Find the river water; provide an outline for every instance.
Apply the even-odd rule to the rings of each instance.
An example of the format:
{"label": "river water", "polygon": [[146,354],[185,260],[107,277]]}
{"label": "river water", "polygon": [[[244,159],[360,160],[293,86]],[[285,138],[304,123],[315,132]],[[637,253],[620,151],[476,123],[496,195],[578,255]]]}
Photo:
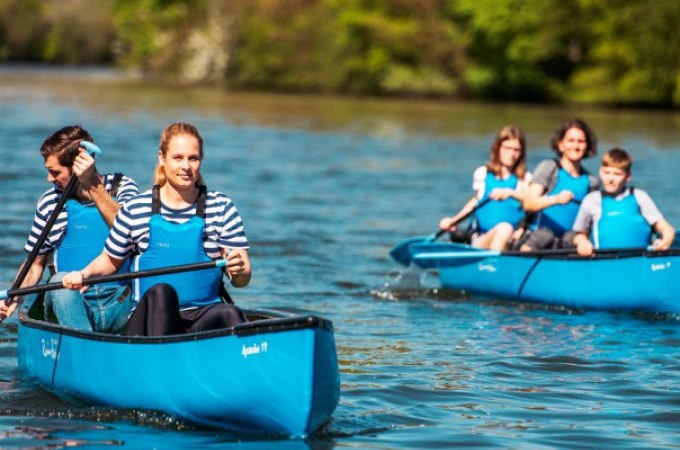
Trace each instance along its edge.
{"label": "river water", "polygon": [[[387,256],[391,247],[406,237],[433,233],[441,216],[452,213],[471,196],[471,171],[485,161],[491,140],[502,124],[518,124],[529,134],[529,167],[551,155],[548,144],[553,128],[577,115],[589,122],[600,136],[600,151],[622,145],[634,154],[633,183],[649,192],[672,224],[680,226],[676,181],[680,158],[680,116],[671,113],[509,105],[369,100],[234,93],[219,89],[151,86],[98,69],[45,70],[0,67],[0,266],[0,289],[7,289],[24,256],[22,249],[39,195],[48,187],[39,148],[45,136],[64,125],[79,123],[89,130],[105,153],[97,164],[102,172],[124,171],[148,189],[160,131],[171,121],[190,121],[200,127],[205,143],[204,177],[210,188],[230,194],[242,215],[250,242],[254,274],[251,285],[232,294],[241,306],[309,311],[334,322],[341,377],[341,401],[329,425],[305,440],[281,440],[202,429],[153,412],[70,405],[19,378],[16,360],[16,318],[0,324],[0,448],[58,448],[77,444],[89,448],[295,448],[428,449],[463,447],[486,448],[677,448],[680,444],[680,322],[674,315],[650,316],[632,312],[597,312],[511,303],[440,290],[434,275],[400,267]],[[585,165],[596,171],[597,157]]]}

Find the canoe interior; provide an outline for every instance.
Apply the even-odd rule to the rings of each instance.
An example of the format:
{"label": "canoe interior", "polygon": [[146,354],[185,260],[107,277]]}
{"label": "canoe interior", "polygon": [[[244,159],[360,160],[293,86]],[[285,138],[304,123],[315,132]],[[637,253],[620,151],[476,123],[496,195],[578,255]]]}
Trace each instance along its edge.
{"label": "canoe interior", "polygon": [[277,311],[258,309],[243,309],[247,322],[231,328],[159,337],[126,336],[94,332],[83,332],[62,327],[57,324],[45,320],[42,294],[27,297],[19,311],[19,319],[24,326],[53,331],[57,331],[66,335],[76,336],[105,341],[122,341],[130,343],[139,342],[147,343],[151,341],[156,342],[168,342],[203,339],[228,335],[244,336],[269,332],[273,332],[307,328],[319,328],[333,331],[333,326],[331,321],[315,315],[298,315]]}

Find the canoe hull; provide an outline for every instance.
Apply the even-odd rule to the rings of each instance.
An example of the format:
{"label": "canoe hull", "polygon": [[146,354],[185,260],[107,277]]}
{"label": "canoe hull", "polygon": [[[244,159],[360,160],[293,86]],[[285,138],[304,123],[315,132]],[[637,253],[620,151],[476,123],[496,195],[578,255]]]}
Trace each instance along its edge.
{"label": "canoe hull", "polygon": [[20,375],[65,398],[90,404],[124,408],[157,410],[197,424],[242,432],[297,436],[305,436],[329,420],[339,400],[339,376],[334,338],[331,323],[315,316],[271,318],[247,323],[231,329],[164,338],[129,338],[98,333],[80,333],[30,318],[25,308],[20,315],[18,354]]}
{"label": "canoe hull", "polygon": [[[442,286],[475,294],[492,296],[510,300],[545,303],[580,308],[605,310],[626,309],[659,312],[679,312],[680,308],[680,256],[676,250],[664,252],[649,252],[644,249],[607,253],[588,258],[556,253],[521,254],[514,252],[496,254],[477,250],[467,245],[438,243],[430,246],[422,245],[413,249],[414,262],[424,268],[437,269]],[[474,257],[474,251],[479,251],[479,257]],[[464,253],[456,258],[456,252]]]}

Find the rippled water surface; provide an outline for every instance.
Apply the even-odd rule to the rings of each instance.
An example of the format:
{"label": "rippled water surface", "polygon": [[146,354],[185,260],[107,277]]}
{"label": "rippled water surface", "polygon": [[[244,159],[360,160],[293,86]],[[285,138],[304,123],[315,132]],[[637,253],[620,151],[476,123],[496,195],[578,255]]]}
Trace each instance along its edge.
{"label": "rippled water surface", "polygon": [[[204,136],[206,155],[202,172],[210,187],[232,196],[243,217],[251,247],[254,274],[251,285],[233,293],[238,305],[310,311],[333,320],[341,372],[342,398],[330,424],[305,441],[281,440],[197,428],[155,412],[72,406],[19,378],[16,360],[16,318],[0,324],[0,447],[58,448],[65,446],[152,448],[306,448],[427,449],[462,447],[495,448],[675,448],[680,446],[680,323],[675,315],[649,316],[631,312],[596,312],[517,304],[440,290],[435,275],[404,269],[388,258],[389,249],[405,237],[433,233],[440,217],[461,206],[471,195],[471,173],[486,160],[488,146],[498,128],[509,122],[523,127],[529,136],[530,166],[549,156],[548,143],[552,130],[565,120],[579,115],[598,131],[601,151],[618,144],[634,153],[634,184],[648,190],[672,224],[680,228],[680,204],[677,200],[677,172],[680,165],[680,117],[670,113],[440,103],[361,100],[228,93],[220,90],[146,86],[97,70],[36,71],[1,68],[0,75],[0,289],[7,289],[24,256],[22,250],[38,196],[48,187],[39,148],[45,136],[64,125],[78,123],[89,129],[105,153],[98,164],[101,171],[124,171],[148,188],[161,129],[176,120],[195,122]],[[585,164],[596,170],[597,160]]]}

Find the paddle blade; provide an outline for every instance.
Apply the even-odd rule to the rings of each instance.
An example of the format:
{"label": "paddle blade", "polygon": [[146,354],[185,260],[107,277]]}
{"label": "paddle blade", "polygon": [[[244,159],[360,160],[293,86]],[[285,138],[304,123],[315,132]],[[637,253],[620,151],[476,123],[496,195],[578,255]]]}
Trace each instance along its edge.
{"label": "paddle blade", "polygon": [[389,254],[395,261],[402,265],[406,266],[410,265],[412,258],[410,247],[415,244],[420,244],[428,242],[431,238],[427,236],[421,236],[417,237],[413,237],[403,240],[393,247]]}
{"label": "paddle blade", "polygon": [[439,230],[439,231],[429,236],[425,237],[422,236],[409,238],[404,240],[399,243],[390,251],[390,255],[393,259],[401,264],[406,266],[410,265],[412,258],[412,252],[410,248],[412,245],[427,244],[435,241],[448,231],[444,230]]}
{"label": "paddle blade", "polygon": [[424,247],[419,248],[416,246],[413,250],[412,259],[415,265],[422,269],[429,269],[458,266],[475,263],[486,258],[500,256],[501,252],[493,250],[476,250],[464,251],[454,249],[453,251],[441,248],[437,249]]}
{"label": "paddle blade", "polygon": [[98,156],[102,154],[101,150],[98,146],[91,142],[82,140],[79,145],[86,150],[90,155],[94,156]]}

